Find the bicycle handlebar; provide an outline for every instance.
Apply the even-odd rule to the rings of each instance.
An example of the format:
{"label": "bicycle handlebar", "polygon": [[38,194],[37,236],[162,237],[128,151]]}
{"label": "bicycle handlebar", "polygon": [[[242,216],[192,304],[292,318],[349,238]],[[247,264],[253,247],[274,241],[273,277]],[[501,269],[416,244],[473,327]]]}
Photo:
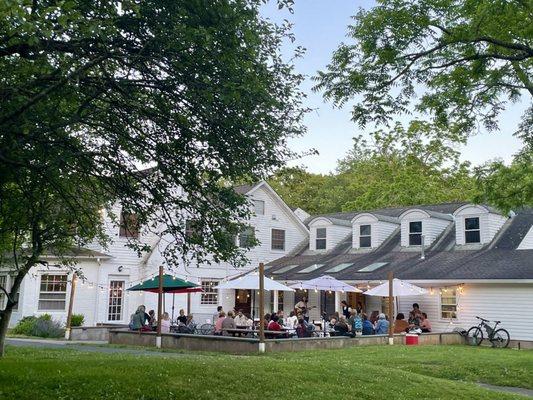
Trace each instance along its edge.
{"label": "bicycle handlebar", "polygon": [[490,321],[485,319],[478,316],[476,316],[476,318],[485,322],[490,322]]}

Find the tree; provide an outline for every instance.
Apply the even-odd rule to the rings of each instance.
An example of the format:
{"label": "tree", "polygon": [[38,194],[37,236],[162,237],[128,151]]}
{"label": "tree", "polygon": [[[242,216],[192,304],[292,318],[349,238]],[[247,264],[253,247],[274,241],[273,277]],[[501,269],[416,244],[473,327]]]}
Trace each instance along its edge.
{"label": "tree", "polygon": [[412,121],[406,129],[399,122],[392,129],[375,131],[370,134],[371,141],[366,140],[361,136],[354,138],[354,146],[343,159],[339,160],[336,173],[325,175],[315,175],[300,169],[286,169],[275,175],[271,180],[272,185],[284,200],[313,214],[328,213],[343,211],[360,211],[384,207],[405,206],[420,204],[431,204],[454,201],[465,201],[477,195],[476,182],[469,162],[460,162],[458,153],[453,143],[441,137],[440,132],[434,125],[419,121]]}
{"label": "tree", "polygon": [[[243,264],[245,255],[228,238],[242,229],[249,213],[245,198],[222,182],[260,178],[292,156],[285,143],[288,137],[302,133],[302,95],[297,88],[301,78],[281,56],[280,45],[290,33],[289,26],[279,26],[259,16],[260,0],[151,0],[98,2],[79,0],[33,2],[21,0],[0,5],[0,91],[2,99],[0,122],[0,249],[10,249],[0,261],[14,273],[14,287],[5,289],[9,301],[0,315],[0,353],[20,282],[31,268],[41,262],[43,253],[52,253],[72,268],[71,252],[91,241],[107,242],[99,214],[104,208],[118,225],[120,218],[112,213],[111,205],[118,201],[126,212],[135,216],[131,223],[174,239],[164,252],[169,267],[193,253],[197,262],[212,259]],[[186,218],[195,220],[197,235],[185,235]],[[149,249],[145,243],[132,239],[129,245],[140,253]]]}
{"label": "tree", "polygon": [[324,90],[325,97],[340,105],[354,98],[353,120],[363,126],[372,121],[387,123],[398,114],[414,110],[431,114],[437,126],[453,135],[465,135],[476,131],[480,122],[489,130],[497,129],[497,118],[507,101],[518,101],[523,95],[530,100],[533,95],[533,83],[531,79],[533,68],[532,26],[533,8],[531,1],[476,0],[379,0],[377,6],[367,11],[361,9],[354,18],[356,22],[349,27],[349,36],[356,43],[340,45],[326,71],[318,73],[316,90]]}

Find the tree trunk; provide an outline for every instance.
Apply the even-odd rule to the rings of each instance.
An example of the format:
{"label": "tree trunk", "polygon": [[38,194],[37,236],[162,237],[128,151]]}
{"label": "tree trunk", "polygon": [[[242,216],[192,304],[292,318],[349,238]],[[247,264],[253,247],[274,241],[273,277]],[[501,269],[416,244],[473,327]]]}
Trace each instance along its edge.
{"label": "tree trunk", "polygon": [[9,299],[8,301],[5,310],[1,312],[0,321],[0,358],[4,356],[5,348],[5,340],[7,333],[9,322],[11,317],[14,304]]}

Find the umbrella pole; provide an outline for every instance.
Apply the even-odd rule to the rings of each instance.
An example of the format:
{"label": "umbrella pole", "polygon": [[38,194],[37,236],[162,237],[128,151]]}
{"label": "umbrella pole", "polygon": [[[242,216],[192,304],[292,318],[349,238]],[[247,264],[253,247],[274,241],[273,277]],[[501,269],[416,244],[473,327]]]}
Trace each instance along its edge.
{"label": "umbrella pole", "polygon": [[174,319],[175,302],[175,293],[173,293],[172,302],[172,316],[171,318],[173,324],[174,322],[173,323]]}
{"label": "umbrella pole", "polygon": [[158,300],[158,316],[157,327],[156,346],[157,348],[161,348],[161,323],[163,311],[162,312],[163,292],[163,266],[159,266],[159,277]]}
{"label": "umbrella pole", "polygon": [[394,341],[393,332],[393,318],[392,314],[393,314],[394,301],[393,294],[393,273],[391,270],[388,274],[389,288],[389,299],[388,303],[389,323],[389,327],[388,331],[389,343],[391,345],[393,345]]}
{"label": "umbrella pole", "polygon": [[260,295],[259,302],[259,319],[260,317],[259,324],[260,322],[259,331],[259,352],[264,354],[265,350],[265,345],[264,322],[264,264],[260,262],[259,267],[259,297]]}

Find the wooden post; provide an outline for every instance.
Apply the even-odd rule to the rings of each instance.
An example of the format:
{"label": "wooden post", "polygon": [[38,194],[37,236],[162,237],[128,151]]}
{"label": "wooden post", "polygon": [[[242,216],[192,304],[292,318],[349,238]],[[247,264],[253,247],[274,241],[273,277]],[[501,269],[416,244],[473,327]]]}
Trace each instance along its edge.
{"label": "wooden post", "polygon": [[187,293],[187,315],[190,315],[191,311],[191,293]]}
{"label": "wooden post", "polygon": [[156,343],[156,347],[160,348],[161,346],[161,323],[163,315],[163,309],[162,305],[163,299],[163,266],[159,266],[159,277],[158,300],[158,313],[157,330]]}
{"label": "wooden post", "polygon": [[74,271],[73,276],[71,283],[71,288],[69,304],[67,316],[65,335],[65,339],[70,340],[71,334],[71,323],[73,307],[75,292],[77,280],[77,275]]}
{"label": "wooden post", "polygon": [[259,267],[259,352],[265,352],[265,345],[264,322],[265,324],[264,317],[264,264],[260,262]]}
{"label": "wooden post", "polygon": [[393,313],[394,313],[393,309],[394,305],[393,280],[393,273],[391,270],[388,274],[389,288],[389,300],[388,304],[389,324],[389,329],[388,333],[389,339],[389,344],[393,345],[393,324],[394,318]]}

